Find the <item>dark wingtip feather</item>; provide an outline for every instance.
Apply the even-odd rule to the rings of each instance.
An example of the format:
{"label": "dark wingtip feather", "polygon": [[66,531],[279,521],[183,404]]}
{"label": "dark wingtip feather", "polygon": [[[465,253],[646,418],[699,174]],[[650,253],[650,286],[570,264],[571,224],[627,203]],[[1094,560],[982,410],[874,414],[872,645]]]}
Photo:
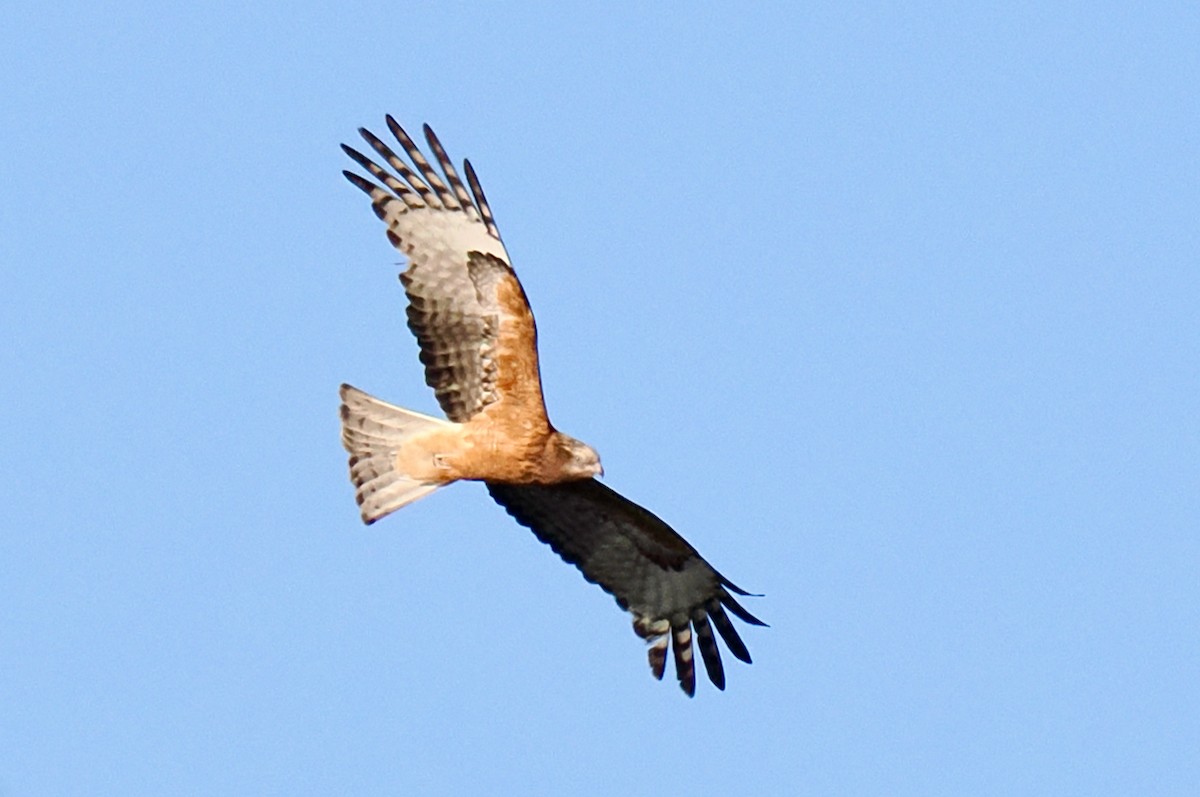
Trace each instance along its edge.
{"label": "dark wingtip feather", "polygon": [[739,604],[734,598],[727,593],[720,596],[721,603],[740,619],[749,624],[764,627],[769,627],[766,623],[756,617]]}
{"label": "dark wingtip feather", "polygon": [[665,672],[667,653],[667,644],[665,636],[661,641],[657,641],[650,646],[648,650],[648,658],[653,676],[658,680],[662,680]]}
{"label": "dark wingtip feather", "polygon": [[478,210],[490,234],[499,241],[500,235],[494,217],[475,171],[469,160],[463,160],[464,171]]}
{"label": "dark wingtip feather", "polygon": [[709,679],[720,690],[725,690],[725,674],[718,647],[706,615],[702,612],[698,612],[693,620],[697,641]]}
{"label": "dark wingtip feather", "polygon": [[360,127],[357,131],[361,137],[371,145],[373,149],[378,150],[381,146],[389,149],[385,143],[368,129],[364,127]]}
{"label": "dark wingtip feather", "polygon": [[668,641],[666,634],[670,627],[663,623],[661,624],[666,628],[658,627],[660,623],[643,616],[634,616],[633,627],[636,634],[649,643],[647,654],[653,677],[661,681],[665,671]]}
{"label": "dark wingtip feather", "polygon": [[690,697],[695,697],[695,665],[692,652],[691,633],[690,628],[686,625],[677,629],[672,629],[672,648],[674,656],[677,675],[681,689]]}
{"label": "dark wingtip feather", "polygon": [[342,143],[340,146],[344,153],[353,160],[365,169],[370,170],[377,165],[361,152],[350,146]]}
{"label": "dark wingtip feather", "polygon": [[406,150],[410,151],[418,148],[413,140],[391,114],[385,116],[387,126],[392,133],[403,146]]}
{"label": "dark wingtip feather", "polygon": [[720,576],[722,585],[739,596],[748,597],[764,597],[764,594],[748,592],[722,576]]}
{"label": "dark wingtip feather", "polygon": [[750,653],[718,601],[713,601],[708,608],[708,615],[733,655],[740,660],[746,663],[752,663]]}
{"label": "dark wingtip feather", "polygon": [[378,188],[374,184],[357,174],[348,170],[343,170],[342,174],[346,179],[358,188],[369,195],[373,193]]}

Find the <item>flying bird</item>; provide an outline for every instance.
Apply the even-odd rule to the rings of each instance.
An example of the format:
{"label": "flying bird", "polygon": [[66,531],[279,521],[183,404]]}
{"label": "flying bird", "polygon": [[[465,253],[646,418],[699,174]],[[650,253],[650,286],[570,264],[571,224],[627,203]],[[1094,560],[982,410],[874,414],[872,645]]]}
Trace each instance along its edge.
{"label": "flying bird", "polygon": [[447,418],[439,419],[389,404],[349,385],[341,385],[342,437],[363,522],[369,524],[446,485],[459,480],[483,481],[495,502],[632,614],[635,632],[647,641],[652,675],[662,679],[670,646],[681,689],[694,696],[693,630],[710,681],[724,690],[725,676],[713,627],[735,657],[749,664],[751,656],[725,611],[752,625],[764,625],[732,597],[749,595],[716,572],[682,537],[658,517],[593,478],[604,473],[595,449],[555,429],[548,418],[540,380],[535,321],[473,167],[464,160],[464,183],[428,124],[424,135],[442,173],[438,173],[402,127],[389,115],[386,124],[408,157],[407,162],[380,138],[360,127],[360,135],[391,171],[346,144],[341,149],[375,180],[347,170],[344,176],[370,197],[375,214],[386,224],[388,239],[409,261],[400,279],[408,298],[407,321],[418,342],[425,376]]}

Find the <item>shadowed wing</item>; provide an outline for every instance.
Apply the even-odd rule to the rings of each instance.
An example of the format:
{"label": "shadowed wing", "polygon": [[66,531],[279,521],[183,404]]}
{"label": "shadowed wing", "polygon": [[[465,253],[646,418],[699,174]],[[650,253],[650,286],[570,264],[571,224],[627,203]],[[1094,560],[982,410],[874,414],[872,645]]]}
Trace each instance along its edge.
{"label": "shadowed wing", "polygon": [[[508,401],[512,412],[546,418],[537,365],[535,322],[514,271],[471,163],[463,161],[470,190],[464,185],[432,130],[425,125],[425,137],[441,169],[440,175],[390,115],[386,123],[412,164],[404,161],[387,144],[365,129],[358,131],[391,171],[346,144],[341,148],[378,182],[345,170],[347,179],[370,196],[375,213],[386,223],[388,239],[410,262],[400,277],[409,300],[407,323],[417,339],[428,383],[450,421],[464,422],[495,402]],[[512,386],[520,386],[519,396],[512,393]]]}
{"label": "shadowed wing", "polygon": [[669,639],[681,688],[690,696],[695,692],[695,671],[692,648],[693,628],[709,678],[720,690],[725,688],[724,670],[713,631],[714,626],[734,656],[748,664],[752,658],[724,610],[753,625],[766,625],[743,608],[730,593],[748,595],[714,570],[681,536],[655,515],[593,479],[542,486],[487,484],[491,497],[569,563],[576,565],[586,578],[614,596],[619,605],[633,614],[635,631],[650,642],[649,657],[653,675],[662,679]]}

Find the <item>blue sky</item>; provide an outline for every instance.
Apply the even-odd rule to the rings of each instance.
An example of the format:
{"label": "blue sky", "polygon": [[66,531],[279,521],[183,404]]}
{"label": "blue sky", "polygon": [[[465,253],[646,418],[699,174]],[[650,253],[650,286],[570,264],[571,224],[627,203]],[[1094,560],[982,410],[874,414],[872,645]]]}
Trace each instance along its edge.
{"label": "blue sky", "polygon": [[[0,35],[0,146],[0,405],[4,415],[0,465],[0,794],[859,794],[863,795],[1196,794],[1200,783],[1200,54],[1200,12],[1182,3],[1143,9],[1092,4],[886,5],[506,4],[212,4],[184,9],[71,2],[10,8]],[[746,604],[772,626],[743,632],[756,663],[729,662],[726,693],[701,682],[695,700],[649,676],[642,646],[613,602],[505,516],[478,485],[456,485],[368,529],[359,523],[338,437],[337,385],[345,380],[403,405],[434,411],[404,318],[396,255],[362,196],[339,175],[358,125],[380,127],[386,112],[413,128],[430,121],[454,157],[475,163],[539,321],[543,374],[552,419],[602,452],[610,485],[662,515],[733,581],[765,595]]]}

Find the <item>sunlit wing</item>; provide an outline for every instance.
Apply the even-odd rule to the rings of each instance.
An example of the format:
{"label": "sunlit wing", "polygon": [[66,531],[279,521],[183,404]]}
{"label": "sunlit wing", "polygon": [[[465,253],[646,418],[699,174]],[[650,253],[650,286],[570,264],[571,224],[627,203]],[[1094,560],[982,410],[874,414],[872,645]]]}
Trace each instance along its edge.
{"label": "sunlit wing", "polygon": [[342,149],[374,178],[374,182],[348,170],[343,174],[370,197],[375,213],[386,223],[388,238],[410,261],[401,278],[408,297],[407,323],[417,338],[428,384],[434,389],[439,404],[450,420],[462,423],[496,402],[508,402],[511,414],[545,416],[537,365],[536,328],[525,295],[513,270],[480,184],[469,162],[463,164],[470,188],[464,185],[432,130],[425,125],[425,137],[442,173],[438,173],[391,115],[386,123],[408,157],[407,163],[387,144],[364,128],[359,132],[390,170],[345,144]]}

